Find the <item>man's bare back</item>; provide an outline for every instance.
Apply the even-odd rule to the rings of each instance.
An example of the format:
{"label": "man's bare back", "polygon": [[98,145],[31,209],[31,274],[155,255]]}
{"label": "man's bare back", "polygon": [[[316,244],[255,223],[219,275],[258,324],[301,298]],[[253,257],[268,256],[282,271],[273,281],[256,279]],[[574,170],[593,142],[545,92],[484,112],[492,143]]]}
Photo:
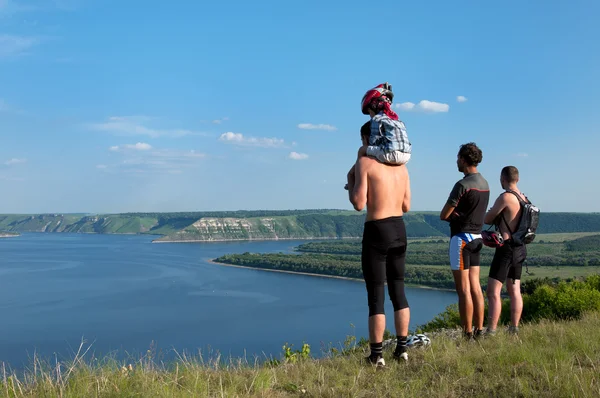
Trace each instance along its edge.
{"label": "man's bare back", "polygon": [[[521,215],[521,206],[518,198],[513,194],[505,191],[497,200],[486,216],[486,222],[493,223],[497,223],[504,240],[508,240],[511,239],[511,233],[508,228],[506,222],[512,231],[517,230]],[[525,201],[526,199],[524,195],[519,191],[515,192]],[[500,220],[495,218],[500,217]]]}
{"label": "man's bare back", "polygon": [[[520,220],[521,212],[521,206],[519,200],[514,194],[509,193],[505,193],[506,207],[502,213],[506,220],[509,225],[511,231],[516,231]],[[510,239],[512,236],[505,223],[500,223],[500,231],[502,231],[503,237],[505,239]],[[519,191],[518,193],[522,200],[527,200]]]}
{"label": "man's bare back", "polygon": [[363,208],[366,203],[367,210],[366,221],[378,220],[390,217],[401,216],[410,209],[411,191],[408,171],[406,166],[395,166],[383,164],[369,157],[362,157],[357,161],[355,169],[355,185],[353,194],[355,201],[355,208]]}

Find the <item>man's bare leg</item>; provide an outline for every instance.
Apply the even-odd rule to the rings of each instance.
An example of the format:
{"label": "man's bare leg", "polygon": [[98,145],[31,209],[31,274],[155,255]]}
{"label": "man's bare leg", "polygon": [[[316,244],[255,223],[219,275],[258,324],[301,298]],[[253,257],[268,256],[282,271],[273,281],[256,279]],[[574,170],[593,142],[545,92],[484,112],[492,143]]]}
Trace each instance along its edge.
{"label": "man's bare leg", "polygon": [[[487,294],[488,298],[488,330],[492,331],[496,330],[497,326],[500,316],[502,307],[500,294],[502,287],[502,282],[492,278],[488,278]],[[520,295],[520,289],[519,292]]]}
{"label": "man's bare leg", "polygon": [[460,270],[456,271],[452,270],[455,283],[455,285],[459,301],[459,309],[462,327],[465,333],[472,333],[473,304],[471,296],[469,278],[469,270]]}
{"label": "man's bare leg", "polygon": [[522,312],[523,306],[523,302],[521,294],[520,284],[520,280],[507,279],[507,290],[510,298],[511,318],[511,326],[518,327]]}
{"label": "man's bare leg", "polygon": [[402,360],[407,361],[408,359],[407,351],[408,333],[410,318],[410,311],[409,307],[399,310],[394,312],[394,317],[395,329],[397,338],[396,345],[393,355],[396,360]]}
{"label": "man's bare leg", "polygon": [[369,337],[370,343],[379,343],[383,342],[384,333],[385,331],[385,327],[386,323],[384,314],[374,315],[369,317]]}
{"label": "man's bare leg", "polygon": [[477,331],[478,330],[482,330],[484,322],[484,298],[481,286],[480,279],[480,266],[471,266],[469,269],[469,275],[470,289],[473,306],[473,323]]}
{"label": "man's bare leg", "polygon": [[410,308],[405,308],[398,311],[395,311],[394,315],[394,319],[396,334],[398,336],[408,336],[408,331],[410,319]]}

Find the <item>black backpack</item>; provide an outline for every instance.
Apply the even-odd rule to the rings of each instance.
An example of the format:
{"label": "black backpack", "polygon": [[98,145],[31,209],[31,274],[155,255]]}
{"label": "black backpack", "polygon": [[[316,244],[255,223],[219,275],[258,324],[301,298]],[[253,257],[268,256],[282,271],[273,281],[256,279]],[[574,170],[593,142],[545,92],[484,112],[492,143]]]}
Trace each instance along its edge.
{"label": "black backpack", "polygon": [[539,218],[540,210],[530,202],[528,198],[525,202],[518,193],[508,189],[506,192],[514,194],[519,200],[521,212],[521,216],[516,230],[512,232],[503,214],[502,217],[507,227],[511,234],[513,242],[518,245],[527,244],[533,242],[536,236],[536,232],[539,222]]}

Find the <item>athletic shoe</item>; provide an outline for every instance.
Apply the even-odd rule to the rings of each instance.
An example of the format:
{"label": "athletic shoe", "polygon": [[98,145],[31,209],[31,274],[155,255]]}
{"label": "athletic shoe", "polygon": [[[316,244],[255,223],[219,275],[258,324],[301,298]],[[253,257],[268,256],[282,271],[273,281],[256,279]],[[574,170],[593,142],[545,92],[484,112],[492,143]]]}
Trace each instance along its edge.
{"label": "athletic shoe", "polygon": [[518,335],[519,331],[519,330],[518,326],[511,326],[513,325],[509,326],[507,331],[508,331],[509,334]]}
{"label": "athletic shoe", "polygon": [[407,352],[404,352],[397,354],[395,352],[393,356],[395,360],[399,362],[402,361],[407,362],[408,360],[408,356]]}
{"label": "athletic shoe", "polygon": [[398,361],[402,361],[407,362],[408,360],[407,347],[405,346],[397,346],[397,347],[393,354],[394,359]]}
{"label": "athletic shoe", "polygon": [[476,341],[477,340],[485,336],[484,330],[482,329],[478,329],[477,331],[476,329],[473,335],[473,337]]}
{"label": "athletic shoe", "polygon": [[485,336],[494,337],[496,334],[496,329],[491,329],[487,328],[485,332]]}
{"label": "athletic shoe", "polygon": [[368,364],[370,364],[377,368],[384,368],[385,366],[385,361],[383,357],[381,356],[371,357],[373,356],[369,356],[365,358]]}

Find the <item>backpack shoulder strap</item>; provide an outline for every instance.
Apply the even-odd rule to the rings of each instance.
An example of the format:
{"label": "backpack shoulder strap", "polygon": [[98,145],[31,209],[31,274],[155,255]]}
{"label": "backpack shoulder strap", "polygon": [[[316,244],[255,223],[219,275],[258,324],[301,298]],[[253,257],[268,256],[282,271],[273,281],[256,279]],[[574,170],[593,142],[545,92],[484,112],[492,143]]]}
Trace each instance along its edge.
{"label": "backpack shoulder strap", "polygon": [[[516,196],[520,203],[529,204],[531,204],[530,200],[522,193],[521,194],[521,195],[512,190],[506,190],[505,193],[511,193]],[[522,194],[524,198],[525,196],[525,201],[521,196]]]}
{"label": "backpack shoulder strap", "polygon": [[510,193],[516,196],[519,202],[521,203],[522,202],[526,202],[522,199],[521,195],[520,195],[516,192],[512,190],[506,190],[505,193]]}
{"label": "backpack shoulder strap", "polygon": [[[516,196],[521,206],[523,203],[527,203],[521,198],[521,196],[514,191],[512,190],[507,190],[503,193],[510,193]],[[501,214],[502,219],[504,222],[512,237],[512,235],[517,231],[512,231],[512,230],[509,225],[510,224],[506,221],[503,211]]]}

